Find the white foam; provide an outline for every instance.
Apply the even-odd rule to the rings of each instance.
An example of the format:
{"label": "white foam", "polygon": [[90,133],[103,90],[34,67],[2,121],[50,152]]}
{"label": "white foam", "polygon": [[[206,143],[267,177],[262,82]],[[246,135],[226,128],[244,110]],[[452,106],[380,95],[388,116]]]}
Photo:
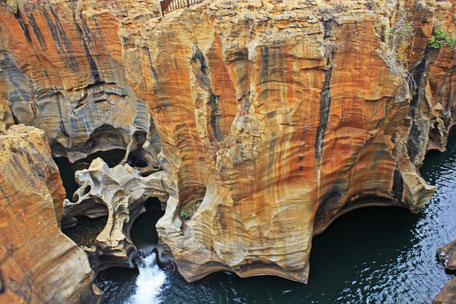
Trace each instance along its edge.
{"label": "white foam", "polygon": [[136,289],[134,294],[129,302],[137,304],[157,304],[162,302],[159,296],[162,291],[162,287],[166,281],[166,275],[164,271],[162,271],[156,263],[156,253],[149,253],[146,257],[141,259],[141,262],[139,266],[139,274],[136,280]]}

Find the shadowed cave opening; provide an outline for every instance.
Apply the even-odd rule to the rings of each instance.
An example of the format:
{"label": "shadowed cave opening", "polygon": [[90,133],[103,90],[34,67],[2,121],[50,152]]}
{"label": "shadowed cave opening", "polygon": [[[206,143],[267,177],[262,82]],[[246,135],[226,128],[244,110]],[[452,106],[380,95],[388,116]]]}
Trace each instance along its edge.
{"label": "shadowed cave opening", "polygon": [[161,202],[156,198],[148,198],[144,204],[146,211],[137,217],[132,226],[130,232],[130,236],[133,243],[139,250],[153,246],[157,245],[158,239],[158,235],[155,226],[159,219],[163,216],[165,212],[162,208]]}
{"label": "shadowed cave opening", "polygon": [[129,153],[127,161],[128,164],[133,167],[144,168],[148,166],[149,162],[146,157],[146,152],[143,148],[139,148]]}

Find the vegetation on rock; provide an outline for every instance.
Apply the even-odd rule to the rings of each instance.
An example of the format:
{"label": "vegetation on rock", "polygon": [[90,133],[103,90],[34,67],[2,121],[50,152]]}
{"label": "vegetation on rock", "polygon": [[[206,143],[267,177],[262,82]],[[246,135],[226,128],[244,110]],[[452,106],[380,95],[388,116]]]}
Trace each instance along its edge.
{"label": "vegetation on rock", "polygon": [[180,215],[182,219],[187,220],[189,219],[195,214],[199,207],[201,203],[201,201],[198,201],[191,203],[188,207],[181,210]]}
{"label": "vegetation on rock", "polygon": [[443,30],[435,30],[429,40],[428,45],[431,48],[436,49],[440,49],[444,46],[447,46],[452,48],[456,48],[456,38],[453,33]]}

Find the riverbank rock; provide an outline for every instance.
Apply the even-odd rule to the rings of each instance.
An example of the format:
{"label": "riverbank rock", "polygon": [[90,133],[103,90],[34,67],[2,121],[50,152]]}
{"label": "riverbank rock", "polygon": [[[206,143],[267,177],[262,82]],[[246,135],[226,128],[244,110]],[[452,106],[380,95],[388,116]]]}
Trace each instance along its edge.
{"label": "riverbank rock", "polygon": [[433,301],[434,304],[451,304],[456,302],[456,278],[453,278],[444,288],[442,291]]}
{"label": "riverbank rock", "polygon": [[[438,259],[442,262],[446,269],[452,271],[456,271],[456,240],[438,249],[437,254]],[[443,289],[439,295],[434,299],[433,303],[438,304],[445,304],[456,303],[456,278],[453,278]]]}
{"label": "riverbank rock", "polygon": [[12,1],[0,8],[0,20],[2,51],[0,92],[11,105],[12,112],[19,122],[39,126],[46,131],[55,155],[67,155],[72,161],[94,150],[120,146],[135,151],[134,135],[145,131],[152,162],[166,174],[170,188],[165,215],[157,224],[161,255],[173,259],[185,280],[194,281],[214,271],[229,270],[241,276],[276,275],[301,282],[307,282],[312,236],[321,232],[337,217],[355,208],[376,205],[403,206],[417,213],[434,191],[421,177],[417,169],[429,148],[443,150],[449,129],[454,125],[455,105],[454,51],[450,48],[433,49],[427,45],[434,29],[454,30],[455,0],[449,1],[316,1],[236,1],[224,0],[206,1],[159,17],[156,1]]}
{"label": "riverbank rock", "polygon": [[140,172],[126,164],[110,168],[100,157],[91,162],[90,168],[75,172],[76,181],[80,187],[74,194],[75,203],[65,199],[63,226],[71,226],[75,221],[74,216],[83,215],[90,217],[108,216],[107,222],[103,230],[97,237],[93,247],[84,248],[89,255],[92,268],[97,272],[103,269],[116,266],[131,267],[131,257],[137,251],[130,237],[130,229],[136,218],[145,211],[144,202],[151,197],[155,197],[165,202],[168,197],[169,188],[166,174],[162,171],[155,172],[146,176],[141,176]]}
{"label": "riverbank rock", "polygon": [[437,254],[437,256],[441,262],[442,262],[446,269],[453,271],[456,271],[456,240],[438,249]]}
{"label": "riverbank rock", "polygon": [[0,135],[0,299],[0,303],[97,303],[101,301],[100,292],[95,292],[92,283],[94,276],[85,253],[72,241],[60,231],[58,222],[63,214],[62,202],[65,196],[58,170],[51,156],[51,152],[44,132],[38,129],[21,125],[14,125],[4,135]]}

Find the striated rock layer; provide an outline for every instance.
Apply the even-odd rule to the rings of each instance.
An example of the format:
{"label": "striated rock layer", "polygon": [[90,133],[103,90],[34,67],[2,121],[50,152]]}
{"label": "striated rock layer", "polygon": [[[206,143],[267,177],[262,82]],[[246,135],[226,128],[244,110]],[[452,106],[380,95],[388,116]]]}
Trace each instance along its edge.
{"label": "striated rock layer", "polygon": [[[158,17],[157,1],[31,1],[11,2],[0,10],[0,21],[2,50],[0,92],[8,102],[17,121],[42,127],[46,132],[56,155],[67,155],[72,161],[98,149],[122,147],[132,152],[151,154],[145,159],[162,168],[169,181],[169,196],[165,215],[157,224],[162,255],[174,259],[185,280],[193,281],[217,270],[230,270],[242,276],[275,275],[302,282],[307,282],[312,237],[323,230],[338,216],[352,209],[372,205],[393,205],[407,207],[416,213],[434,192],[421,178],[416,168],[430,149],[444,149],[448,130],[454,125],[455,102],[454,51],[448,48],[432,49],[427,44],[434,29],[454,30],[455,1],[278,1],[208,1]],[[138,146],[138,134],[147,133],[147,144]]]}
{"label": "striated rock layer", "polygon": [[102,298],[93,290],[92,281],[94,276],[85,253],[72,241],[60,231],[58,221],[62,218],[63,212],[62,203],[65,196],[57,167],[52,158],[44,132],[35,128],[18,125],[10,128],[6,134],[0,136],[0,303],[98,303]]}

